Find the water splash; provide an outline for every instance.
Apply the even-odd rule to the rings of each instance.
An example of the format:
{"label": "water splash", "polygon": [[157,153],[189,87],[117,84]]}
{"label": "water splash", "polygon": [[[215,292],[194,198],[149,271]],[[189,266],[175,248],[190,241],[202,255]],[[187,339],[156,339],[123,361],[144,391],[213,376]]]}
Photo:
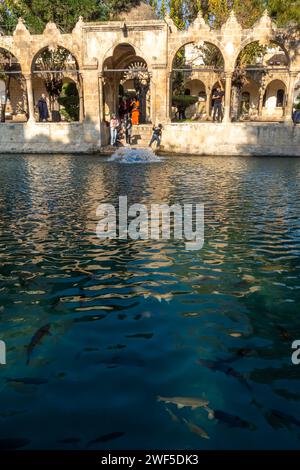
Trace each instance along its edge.
{"label": "water splash", "polygon": [[109,161],[116,161],[122,163],[145,163],[162,162],[161,158],[156,155],[150,148],[119,148],[109,159]]}

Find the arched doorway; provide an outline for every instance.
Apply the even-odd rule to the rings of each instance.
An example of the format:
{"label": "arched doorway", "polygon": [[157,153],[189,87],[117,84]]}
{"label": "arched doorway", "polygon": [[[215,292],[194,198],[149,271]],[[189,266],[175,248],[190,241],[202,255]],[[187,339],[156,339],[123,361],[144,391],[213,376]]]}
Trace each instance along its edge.
{"label": "arched doorway", "polygon": [[220,49],[216,46],[208,42],[200,41],[185,44],[178,50],[174,57],[172,67],[172,112],[171,117],[173,121],[191,119],[197,122],[210,120],[211,112],[211,102],[210,98],[215,84],[217,82],[219,87],[224,89],[223,75],[224,69],[224,60]]}
{"label": "arched doorway", "polygon": [[206,86],[201,80],[191,77],[191,79],[185,82],[185,86],[184,95],[187,96],[191,96],[197,98],[197,101],[186,109],[185,114],[186,118],[196,120],[205,117],[206,113],[206,103],[207,99]]}
{"label": "arched doorway", "polygon": [[26,121],[28,116],[28,108],[26,88],[26,83],[21,71],[21,67],[16,57],[14,56],[8,51],[0,47],[0,121],[3,122],[11,120],[16,121]]}
{"label": "arched doorway", "polygon": [[281,80],[276,79],[273,80],[267,85],[264,96],[264,101],[263,112],[266,119],[269,117],[271,119],[279,119],[283,117],[285,104],[286,91],[286,87],[285,83]]}
{"label": "arched doorway", "polygon": [[[33,83],[33,94],[35,106],[42,94],[46,94],[46,99],[49,109],[49,119],[54,122],[64,120],[68,121],[81,120],[83,116],[82,86],[79,71],[78,62],[72,53],[68,50],[60,46],[48,47],[43,49],[37,53],[32,63]],[[68,86],[67,83],[74,84]],[[38,114],[35,119],[39,119]]]}
{"label": "arched doorway", "polygon": [[105,60],[103,65],[104,85],[104,114],[106,120],[110,120],[113,113],[117,114],[120,119],[123,119],[126,114],[132,114],[133,124],[142,124],[151,122],[150,99],[150,84],[151,80],[146,61],[136,54],[134,47],[126,43],[115,47],[112,55]]}
{"label": "arched doorway", "polygon": [[247,77],[244,84],[241,89],[239,105],[239,120],[254,120],[258,118],[259,94],[259,84],[254,80],[248,77]]}
{"label": "arched doorway", "polygon": [[[278,44],[271,42],[267,43],[255,41],[246,45],[241,51],[237,59],[232,84],[233,88],[232,99],[232,114],[235,120],[243,120],[246,118],[254,121],[269,120],[281,120],[284,114],[286,88],[284,82],[288,81],[288,69],[289,59],[284,49]],[[249,113],[245,112],[246,108],[242,106],[243,96],[247,91],[250,94],[249,99]],[[269,88],[270,81],[274,81],[274,87]],[[277,81],[281,81],[281,86],[277,86]]]}
{"label": "arched doorway", "polygon": [[293,101],[294,108],[299,109],[300,109],[300,80],[299,78],[296,82],[294,90],[294,94]]}

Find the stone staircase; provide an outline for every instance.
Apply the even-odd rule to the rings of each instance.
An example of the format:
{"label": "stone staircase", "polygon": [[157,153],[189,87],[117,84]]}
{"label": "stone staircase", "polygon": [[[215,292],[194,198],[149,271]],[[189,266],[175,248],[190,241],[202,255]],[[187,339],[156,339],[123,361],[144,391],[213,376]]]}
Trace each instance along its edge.
{"label": "stone staircase", "polygon": [[134,125],[132,129],[132,145],[135,147],[147,147],[151,138],[152,134],[152,129],[153,125],[151,124],[142,124],[140,125]]}

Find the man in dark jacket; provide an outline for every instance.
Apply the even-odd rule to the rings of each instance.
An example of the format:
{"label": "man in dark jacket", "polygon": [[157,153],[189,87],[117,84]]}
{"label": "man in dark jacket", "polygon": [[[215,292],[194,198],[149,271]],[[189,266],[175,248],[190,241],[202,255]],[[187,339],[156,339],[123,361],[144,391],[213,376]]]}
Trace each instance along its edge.
{"label": "man in dark jacket", "polygon": [[42,122],[46,122],[49,117],[48,107],[45,94],[42,94],[39,100],[37,105],[39,113],[39,121]]}
{"label": "man in dark jacket", "polygon": [[213,105],[213,121],[216,122],[216,120],[221,123],[223,120],[223,99],[225,95],[224,91],[219,87],[218,87],[213,94],[212,99],[214,104]]}

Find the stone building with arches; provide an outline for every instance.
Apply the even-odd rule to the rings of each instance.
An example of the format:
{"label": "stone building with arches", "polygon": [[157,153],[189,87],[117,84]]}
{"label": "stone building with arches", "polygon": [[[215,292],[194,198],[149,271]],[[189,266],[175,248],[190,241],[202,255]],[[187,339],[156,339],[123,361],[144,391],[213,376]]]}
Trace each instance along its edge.
{"label": "stone building with arches", "polygon": [[[148,9],[148,16],[137,8],[117,21],[86,23],[80,17],[71,34],[63,34],[54,23],[48,23],[42,35],[31,35],[21,18],[11,36],[0,35],[0,49],[14,58],[9,87],[0,79],[0,92],[2,102],[5,93],[9,93],[9,110],[10,118],[0,124],[0,138],[2,151],[9,152],[92,152],[99,151],[108,144],[109,131],[108,122],[113,112],[118,112],[119,94],[132,94],[138,91],[141,100],[142,116],[140,126],[133,131],[140,137],[136,143],[145,144],[151,132],[152,125],[161,122],[164,127],[162,144],[166,151],[201,154],[273,154],[300,155],[300,128],[292,124],[292,112],[300,87],[300,39],[297,32],[278,28],[266,12],[250,29],[242,29],[233,11],[220,30],[211,29],[200,14],[186,31],[179,30],[168,15],[163,19],[158,19]],[[38,122],[36,111],[37,100],[45,88],[43,74],[37,65],[40,54],[47,48],[51,50],[62,48],[68,51],[70,59],[62,73],[64,82],[73,82],[78,93],[79,105],[79,114],[76,122]],[[191,95],[198,96],[204,118],[188,119],[182,122],[174,121],[173,88],[175,71],[182,75],[184,89]],[[216,49],[222,59],[219,67],[205,64],[179,69],[175,62],[176,54],[188,45],[204,45]],[[248,45],[255,43],[266,48],[264,56],[259,63],[245,65],[243,82],[235,94],[235,81],[241,55]],[[225,94],[223,123],[218,125],[211,122],[211,96],[217,82],[222,85]]]}

